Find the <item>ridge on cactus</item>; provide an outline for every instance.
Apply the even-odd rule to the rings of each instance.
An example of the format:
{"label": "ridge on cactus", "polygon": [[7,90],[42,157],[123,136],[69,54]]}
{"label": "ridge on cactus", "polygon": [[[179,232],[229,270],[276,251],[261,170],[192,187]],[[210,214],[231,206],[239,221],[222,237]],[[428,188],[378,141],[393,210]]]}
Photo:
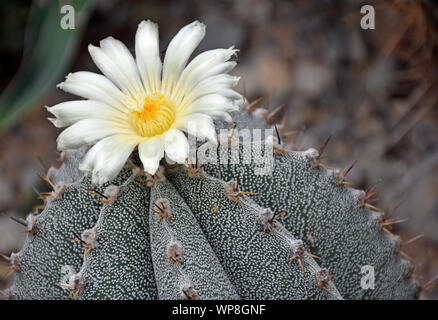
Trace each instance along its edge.
{"label": "ridge on cactus", "polygon": [[[27,236],[23,249],[5,258],[15,276],[15,283],[2,295],[10,299],[170,299],[174,300],[243,299],[281,299],[285,300],[312,299],[415,299],[420,288],[412,276],[413,266],[400,255],[400,239],[392,233],[380,209],[368,203],[370,196],[363,191],[354,189],[346,179],[353,164],[342,170],[332,170],[321,162],[329,139],[318,149],[297,152],[282,143],[280,130],[275,126],[276,139],[271,125],[273,117],[256,111],[256,103],[243,103],[244,108],[238,111],[234,100],[241,97],[231,89],[239,79],[225,74],[236,64],[228,59],[236,52],[231,48],[204,52],[187,64],[189,57],[204,35],[205,27],[197,21],[183,28],[170,43],[162,68],[158,53],[158,27],[149,21],[140,23],[136,38],[136,62],[121,42],[109,37],[101,42],[101,48],[89,46],[92,57],[105,76],[84,72],[72,73],[60,87],[89,100],[66,102],[47,109],[57,117],[51,120],[57,127],[67,127],[58,138],[58,146],[62,151],[63,164],[42,176],[53,190],[43,195],[44,209],[21,220]],[[189,164],[188,141],[183,131],[210,140],[197,149],[194,163]],[[267,129],[264,135],[253,133],[249,140],[241,139],[243,129]],[[209,163],[202,161],[201,150],[212,150]],[[372,278],[368,286],[362,270],[372,270]],[[263,170],[258,167],[260,158],[266,159]],[[193,120],[197,126],[193,131],[187,125]],[[216,134],[226,132],[216,141]],[[248,162],[235,159],[254,159]]]}

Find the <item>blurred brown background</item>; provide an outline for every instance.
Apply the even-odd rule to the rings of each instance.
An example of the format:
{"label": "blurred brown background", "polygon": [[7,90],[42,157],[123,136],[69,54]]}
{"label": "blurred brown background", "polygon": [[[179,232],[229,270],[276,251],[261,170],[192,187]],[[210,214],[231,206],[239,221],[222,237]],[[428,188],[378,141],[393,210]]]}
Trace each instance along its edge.
{"label": "blurred brown background", "polygon": [[[63,70],[47,92],[43,91],[16,122],[0,133],[0,253],[8,254],[20,248],[24,238],[21,227],[7,216],[24,217],[39,202],[33,188],[43,192],[45,188],[36,174],[51,165],[57,165],[55,140],[58,132],[46,119],[48,115],[44,106],[75,98],[54,88],[69,71],[97,70],[88,54],[87,47],[110,35],[121,40],[133,51],[135,30],[142,19],[151,19],[159,24],[161,45],[163,49],[180,27],[196,19],[207,24],[207,34],[198,51],[233,45],[240,49],[238,66],[233,73],[242,77],[238,89],[251,101],[263,96],[260,107],[271,111],[283,103],[286,107],[280,116],[285,116],[284,131],[294,132],[285,139],[295,148],[319,147],[331,133],[332,139],[326,151],[330,155],[327,164],[342,168],[357,159],[358,163],[348,177],[357,187],[367,188],[378,183],[377,206],[387,210],[403,200],[395,216],[409,220],[393,228],[406,242],[401,248],[416,264],[415,276],[422,285],[438,274],[438,68],[438,4],[424,0],[384,0],[380,1],[328,0],[269,1],[260,0],[218,1],[126,1],[109,0],[93,2],[86,15],[78,17],[78,23],[87,24],[75,45],[66,50]],[[0,90],[4,91],[20,68],[24,51],[30,50],[24,37],[32,2],[21,0],[1,4],[0,58],[1,62]],[[376,30],[362,30],[360,26],[360,7],[365,4],[374,5]],[[438,299],[438,285],[432,283],[420,296],[425,299]],[[0,289],[11,283],[11,277],[0,280]],[[425,235],[413,243],[408,240],[420,234]],[[6,264],[0,264],[0,275],[5,273]]]}

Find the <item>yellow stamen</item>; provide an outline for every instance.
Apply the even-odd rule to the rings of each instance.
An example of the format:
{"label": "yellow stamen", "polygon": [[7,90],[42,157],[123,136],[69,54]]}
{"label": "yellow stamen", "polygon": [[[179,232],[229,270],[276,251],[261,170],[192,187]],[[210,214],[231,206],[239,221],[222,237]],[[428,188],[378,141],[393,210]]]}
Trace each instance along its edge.
{"label": "yellow stamen", "polygon": [[144,137],[152,137],[160,134],[168,130],[171,126],[175,119],[175,113],[173,109],[166,100],[163,94],[154,92],[145,97],[143,104],[140,100],[133,97],[133,100],[137,101],[138,108],[132,111],[128,116],[137,132]]}

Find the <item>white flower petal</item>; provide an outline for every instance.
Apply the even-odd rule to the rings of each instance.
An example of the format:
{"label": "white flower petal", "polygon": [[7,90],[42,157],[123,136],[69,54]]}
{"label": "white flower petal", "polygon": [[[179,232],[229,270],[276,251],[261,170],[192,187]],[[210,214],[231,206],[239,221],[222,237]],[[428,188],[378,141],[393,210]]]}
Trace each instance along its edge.
{"label": "white flower petal", "polygon": [[220,74],[208,78],[201,82],[202,83],[204,83],[206,81],[213,81],[219,85],[231,88],[236,86],[240,80],[240,77],[227,74]]}
{"label": "white flower petal", "polygon": [[188,141],[184,133],[177,129],[170,129],[163,134],[163,140],[166,154],[169,158],[178,163],[184,163],[188,155],[189,149]]}
{"label": "white flower petal", "polygon": [[[132,67],[132,63],[136,66],[133,58],[126,47],[122,48],[117,43],[115,39],[111,38],[108,38],[101,41],[101,45],[105,46],[105,49],[93,46],[91,44],[88,46],[89,52],[96,66],[101,70],[103,74],[116,84],[124,93],[133,96],[141,92],[141,84],[137,70]],[[120,56],[122,59],[118,60]]]}
{"label": "white flower petal", "polygon": [[[208,70],[205,70],[205,74],[203,75],[207,75],[209,77],[210,77],[214,75],[228,72],[232,70],[236,64],[235,62],[225,62],[215,66]],[[185,99],[182,99],[180,104],[178,110],[184,110],[190,102]],[[200,81],[196,82],[196,80],[191,83],[188,81],[187,83],[191,86],[193,86]],[[184,90],[183,92],[189,92],[193,89],[190,87],[192,89],[188,90]],[[208,77],[203,77],[206,78]]]}
{"label": "white flower petal", "polygon": [[238,50],[231,47],[227,49],[215,49],[206,51],[196,56],[187,66],[184,70],[181,78],[181,82],[191,78],[192,81],[196,77],[200,81],[215,74],[210,74],[207,76],[203,76],[205,72],[216,66],[228,61],[232,56],[236,54]]}
{"label": "white flower petal", "polygon": [[49,121],[53,123],[52,124],[56,127],[59,128],[67,126],[67,124],[61,120],[59,120],[56,118],[48,118]]}
{"label": "white flower petal", "polygon": [[80,170],[85,171],[92,171],[92,182],[100,185],[115,178],[121,170],[138,142],[138,141],[127,136],[119,135],[115,135],[104,138],[97,143],[88,151],[79,167]]}
{"label": "white flower petal", "polygon": [[220,74],[208,78],[201,81],[188,93],[184,99],[184,103],[188,104],[201,97],[205,95],[210,94],[218,93],[230,99],[241,99],[242,97],[240,94],[230,88],[236,86],[240,78],[236,77],[226,74]]}
{"label": "white flower petal", "polygon": [[136,60],[145,89],[150,92],[155,92],[160,90],[161,84],[161,75],[162,65],[160,57],[159,48],[158,25],[148,20],[149,21],[142,21],[139,25],[136,33],[135,42],[135,46]]}
{"label": "white flower petal", "polygon": [[123,103],[126,97],[109,79],[102,75],[85,71],[79,71],[81,72],[70,73],[66,78],[65,82],[60,83],[57,87],[67,92],[87,99],[101,101],[120,110],[126,109]]}
{"label": "white flower petal", "polygon": [[184,70],[179,80],[174,93],[175,97],[175,100],[180,101],[183,97],[185,92],[189,92],[201,81],[210,77],[228,72],[232,70],[236,64],[234,61],[226,62],[238,51],[232,48],[226,49],[215,49],[204,52],[195,57],[187,66]]}
{"label": "white flower petal", "polygon": [[228,88],[225,88],[218,90],[217,93],[231,100],[242,100],[243,98],[243,96],[239,93],[232,89]]}
{"label": "white flower petal", "polygon": [[205,114],[199,113],[194,113],[189,115],[188,115],[179,120],[177,127],[182,130],[193,136],[195,136],[199,139],[207,139],[217,144],[216,133],[214,123],[211,117]]}
{"label": "white flower petal", "polygon": [[101,139],[111,135],[122,134],[134,135],[135,134],[131,128],[125,127],[118,123],[111,121],[100,119],[94,119],[90,118],[79,121],[64,130],[57,138],[57,146],[59,150],[74,149],[86,144],[92,144]]}
{"label": "white flower petal", "polygon": [[212,110],[212,111],[205,112],[213,118],[217,120],[222,120],[231,123],[233,120],[231,116],[228,112]]}
{"label": "white flower petal", "polygon": [[176,162],[169,158],[167,154],[165,152],[165,154],[164,158],[166,163],[170,165],[172,165],[176,164]]}
{"label": "white flower petal", "polygon": [[197,21],[183,27],[171,41],[167,49],[163,64],[162,89],[165,93],[170,93],[176,84],[188,60],[193,52],[205,35],[205,25]]}
{"label": "white flower petal", "polygon": [[55,121],[52,121],[56,127],[63,127],[68,126],[78,121],[89,118],[94,118],[117,121],[123,122],[126,118],[126,116],[112,107],[104,103],[93,100],[75,100],[73,101],[63,102],[51,107],[46,107],[49,112],[56,116]]}
{"label": "white flower petal", "polygon": [[148,140],[139,144],[138,148],[140,159],[146,172],[152,175],[156,172],[159,167],[160,160],[164,157],[164,147],[162,139],[161,141],[161,136],[158,137],[155,137]]}
{"label": "white flower petal", "polygon": [[130,85],[134,88],[136,93],[140,93],[144,91],[144,88],[141,81],[139,71],[136,62],[131,53],[124,43],[112,37],[108,37],[100,41],[100,47],[106,54],[109,58],[114,60],[122,73],[130,80]]}
{"label": "white flower petal", "polygon": [[207,113],[211,111],[224,111],[229,112],[238,110],[238,106],[234,102],[219,94],[210,94],[201,97],[196,100],[187,107],[186,112],[189,113],[193,113],[198,112]]}
{"label": "white flower petal", "polygon": [[214,66],[208,70],[205,70],[204,78],[210,77],[218,74],[227,73],[231,71],[237,64],[235,61],[226,61],[228,62],[221,63]]}
{"label": "white flower petal", "polygon": [[[232,89],[238,82],[238,78],[225,74],[235,67],[236,62],[228,60],[238,51],[233,48],[211,50],[198,55],[187,65],[188,60],[197,46],[205,35],[205,26],[197,21],[182,28],[169,44],[163,64],[160,62],[158,32],[158,26],[150,21],[142,21],[137,28],[135,49],[137,58],[134,59],[126,46],[110,36],[100,42],[100,47],[88,46],[93,60],[104,75],[87,72],[79,72],[71,74],[59,86],[66,91],[90,99],[86,101],[70,101],[46,108],[56,117],[48,119],[58,127],[68,127],[57,137],[58,149],[62,150],[80,147],[85,144],[94,144],[80,165],[80,170],[91,171],[93,182],[101,184],[113,179],[120,171],[136,146],[145,171],[151,174],[155,173],[163,156],[170,161],[185,163],[189,153],[189,144],[186,136],[181,130],[202,139],[208,139],[217,143],[213,119],[232,121],[229,112],[239,109],[235,101],[243,97]],[[174,110],[168,114],[155,114],[157,103],[165,100]],[[146,131],[136,126],[155,125],[158,130]],[[161,100],[157,101],[156,96],[150,97],[150,93],[158,93]]]}

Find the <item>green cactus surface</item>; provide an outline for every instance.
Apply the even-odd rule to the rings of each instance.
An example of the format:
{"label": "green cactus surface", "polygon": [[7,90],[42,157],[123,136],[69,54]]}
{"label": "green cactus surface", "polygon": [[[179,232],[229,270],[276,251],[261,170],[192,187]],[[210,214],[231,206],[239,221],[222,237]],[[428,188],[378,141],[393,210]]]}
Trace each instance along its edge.
{"label": "green cactus surface", "polygon": [[[293,151],[271,135],[253,136],[251,141],[240,141],[235,129],[250,128],[267,128],[266,122],[243,111],[234,114],[235,128],[218,122],[217,129],[227,129],[228,134],[221,137],[218,145],[199,145],[198,151],[239,144],[236,152],[220,152],[208,155],[218,161],[203,164],[201,154],[196,155],[199,162],[187,166],[163,164],[154,176],[144,174],[134,154],[116,179],[101,186],[91,185],[91,179],[76,168],[87,147],[68,152],[62,165],[48,180],[53,184],[53,191],[45,196],[45,207],[42,212],[29,216],[26,222],[27,239],[22,250],[10,257],[10,262],[15,271],[15,283],[6,294],[13,299],[187,299],[414,299],[418,293],[418,286],[411,276],[412,266],[399,255],[400,240],[385,228],[383,214],[366,203],[365,192],[351,188],[345,180],[348,170],[328,170],[320,161],[321,150]],[[364,270],[374,270],[374,289],[363,287]],[[261,157],[267,161],[257,163],[242,160]],[[274,157],[263,157],[273,151]]]}

